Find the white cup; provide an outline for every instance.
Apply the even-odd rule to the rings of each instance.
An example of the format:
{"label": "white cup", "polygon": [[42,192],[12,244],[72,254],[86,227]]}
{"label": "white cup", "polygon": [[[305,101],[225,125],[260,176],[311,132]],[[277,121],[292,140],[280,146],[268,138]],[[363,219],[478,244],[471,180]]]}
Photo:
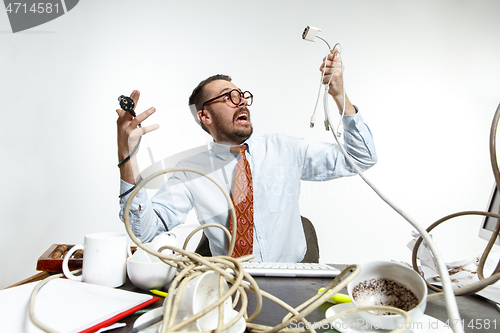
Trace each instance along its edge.
{"label": "white cup", "polygon": [[[407,293],[401,286],[412,292],[418,301],[418,304],[408,312],[414,322],[418,321],[423,315],[426,309],[427,295],[427,287],[424,280],[419,273],[408,267],[399,263],[384,261],[378,261],[362,264],[360,273],[347,286],[349,296],[355,306],[364,306],[386,304],[390,305],[397,298],[389,295],[397,295],[401,293]],[[360,317],[373,327],[389,330],[403,327],[404,321],[404,317],[400,315],[395,315],[377,314],[363,311],[358,313]],[[380,285],[377,281],[382,281],[385,280],[391,280],[398,283],[393,285],[394,289],[390,290],[389,294],[381,292]],[[355,292],[355,289],[357,285],[366,286],[367,289]]]}
{"label": "white cup", "polygon": [[[127,274],[132,283],[137,287],[144,290],[157,289],[163,289],[174,277],[177,269],[164,263],[156,256],[150,254],[139,247],[138,247],[133,255],[131,252],[129,245],[127,249],[129,257],[127,260]],[[167,245],[176,247],[178,242],[176,233],[170,232],[166,232],[155,237],[151,243],[146,243],[145,245],[155,251],[157,251],[162,247]],[[165,255],[173,255],[173,250],[164,249],[161,253]]]}
{"label": "white cup", "polygon": [[[65,255],[62,266],[64,274],[68,279],[111,287],[117,287],[123,285],[126,280],[127,239],[125,234],[113,233],[98,233],[90,234],[85,236],[84,244],[77,244]],[[73,275],[68,268],[68,261],[72,254],[79,249],[84,250],[83,267],[82,274],[78,276]]]}
{"label": "white cup", "polygon": [[[219,299],[219,274],[213,271],[208,271],[190,281],[184,288],[181,295],[175,322],[176,324],[203,310],[215,302]],[[216,308],[194,322],[180,330],[186,330],[184,329],[199,331],[209,331],[217,328],[219,314],[218,313],[219,309]],[[228,323],[236,314],[232,307],[232,299],[230,297],[223,302],[224,310],[224,323]],[[224,294],[230,289],[224,280]]]}
{"label": "white cup", "polygon": [[128,257],[127,262],[127,273],[130,280],[135,286],[143,290],[158,289],[163,289],[175,276],[176,268],[162,262],[149,262],[135,261]]}

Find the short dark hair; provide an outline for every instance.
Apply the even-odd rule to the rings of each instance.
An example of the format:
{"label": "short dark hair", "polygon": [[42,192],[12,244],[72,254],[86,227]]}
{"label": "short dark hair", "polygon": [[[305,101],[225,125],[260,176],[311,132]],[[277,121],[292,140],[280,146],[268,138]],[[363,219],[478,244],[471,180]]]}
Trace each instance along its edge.
{"label": "short dark hair", "polygon": [[207,98],[206,93],[203,88],[209,83],[210,83],[217,80],[223,80],[231,82],[232,80],[230,76],[222,74],[217,74],[212,76],[211,76],[204,80],[200,82],[196,88],[193,91],[189,99],[189,105],[194,105],[196,106],[196,110],[200,110],[201,109],[204,102]]}
{"label": "short dark hair", "polygon": [[207,99],[207,94],[204,90],[205,85],[211,82],[218,80],[223,80],[231,82],[232,80],[230,76],[222,74],[217,74],[212,76],[211,76],[204,80],[200,82],[194,90],[189,98],[189,104],[190,108],[196,107],[193,110],[192,108],[193,116],[197,122],[199,122],[203,130],[210,134],[208,130],[204,124],[197,119],[196,113],[202,108],[203,104]]}

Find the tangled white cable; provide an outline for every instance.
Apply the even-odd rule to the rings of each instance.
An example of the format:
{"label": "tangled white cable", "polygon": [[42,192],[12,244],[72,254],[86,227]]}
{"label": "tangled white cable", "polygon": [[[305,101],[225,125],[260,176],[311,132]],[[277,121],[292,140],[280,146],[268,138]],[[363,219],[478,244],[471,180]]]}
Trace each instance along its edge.
{"label": "tangled white cable", "polygon": [[[345,270],[329,284],[322,293],[316,295],[295,309],[272,295],[261,290],[253,278],[244,271],[241,262],[250,259],[254,256],[246,256],[235,259],[230,256],[234,247],[235,236],[237,224],[233,227],[233,232],[231,236],[226,228],[217,224],[206,224],[194,230],[188,237],[182,249],[170,246],[163,247],[156,252],[140,242],[133,233],[129,221],[129,208],[136,193],[148,182],[154,178],[163,174],[173,172],[193,172],[205,176],[215,184],[223,193],[227,201],[233,221],[237,221],[231,198],[223,186],[213,177],[199,170],[191,168],[172,168],[163,170],[151,175],[140,183],[130,196],[124,208],[124,220],[127,231],[134,242],[141,248],[149,253],[157,256],[165,263],[182,270],[176,277],[169,288],[169,294],[174,296],[174,290],[177,290],[174,297],[167,298],[161,333],[177,331],[188,325],[218,307],[219,307],[219,319],[218,326],[215,332],[222,332],[236,323],[243,316],[247,322],[247,329],[258,332],[302,332],[307,327],[311,333],[326,323],[331,322],[347,314],[360,311],[385,309],[401,314],[405,317],[405,323],[410,323],[411,319],[407,313],[400,309],[377,306],[350,309],[317,323],[312,324],[306,321],[305,317],[330,297],[345,287],[360,271],[359,266],[352,266]],[[208,270],[213,270],[220,274],[220,278],[232,283],[232,287],[224,294],[221,286],[219,289],[220,300],[187,319],[174,325],[174,321],[182,289],[190,280]],[[202,257],[196,254],[185,250],[187,244],[192,235],[202,229],[210,226],[216,226],[224,230],[229,239],[229,251],[227,256],[209,257]],[[289,313],[278,326],[270,327],[252,323],[262,308],[262,300],[263,296],[273,301],[287,310]],[[233,308],[241,296],[240,312],[229,322],[223,325],[223,303],[234,294]],[[253,314],[249,318],[247,312],[247,298],[245,289],[256,293],[257,305]],[[303,328],[291,329],[287,328],[292,322],[304,322]],[[173,250],[175,254],[171,256],[160,254],[165,249]],[[355,271],[338,284],[340,280],[353,267]],[[395,333],[403,332],[404,328],[394,330]],[[233,274],[226,273],[228,268],[232,270]],[[244,277],[248,282],[243,282]]]}

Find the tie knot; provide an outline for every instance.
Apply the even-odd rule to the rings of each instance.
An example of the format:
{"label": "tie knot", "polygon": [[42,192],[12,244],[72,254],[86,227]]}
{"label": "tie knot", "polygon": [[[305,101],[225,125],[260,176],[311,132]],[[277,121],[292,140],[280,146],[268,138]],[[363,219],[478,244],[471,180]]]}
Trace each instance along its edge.
{"label": "tie knot", "polygon": [[231,153],[236,154],[241,154],[243,155],[248,145],[244,144],[243,145],[231,147],[230,150]]}

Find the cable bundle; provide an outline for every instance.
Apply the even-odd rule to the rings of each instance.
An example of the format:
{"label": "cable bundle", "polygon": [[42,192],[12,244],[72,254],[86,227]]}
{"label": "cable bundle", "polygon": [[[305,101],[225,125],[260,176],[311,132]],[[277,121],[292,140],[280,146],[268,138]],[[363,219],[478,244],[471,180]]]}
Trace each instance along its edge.
{"label": "cable bundle", "polygon": [[[182,249],[171,246],[166,246],[155,251],[143,244],[134,234],[131,228],[129,218],[129,210],[134,196],[150,180],[163,174],[177,171],[197,173],[206,177],[210,180],[223,192],[228,204],[233,221],[237,221],[230,196],[221,184],[213,177],[201,171],[191,168],[171,168],[156,172],[148,177],[135,188],[125,206],[124,211],[124,221],[128,234],[137,246],[147,252],[160,258],[164,263],[181,270],[172,282],[169,288],[168,294],[177,296],[166,298],[165,311],[161,333],[178,331],[219,306],[219,321],[216,333],[226,330],[244,317],[247,323],[247,329],[253,332],[288,332],[293,333],[307,331],[315,333],[315,329],[333,321],[349,313],[371,310],[381,310],[395,312],[404,315],[407,324],[412,320],[405,311],[396,308],[380,306],[360,307],[346,310],[322,321],[314,323],[310,323],[304,318],[331,297],[347,286],[350,281],[360,273],[360,267],[356,265],[347,268],[328,285],[322,293],[318,293],[295,309],[278,298],[260,289],[254,279],[244,271],[241,262],[253,259],[253,255],[244,256],[239,258],[232,258],[231,255],[234,247],[237,225],[232,228],[232,236],[226,228],[218,224],[206,224],[195,229],[187,238]],[[214,271],[220,274],[219,292],[220,298],[208,307],[179,323],[174,324],[180,297],[183,289],[189,281],[207,271]],[[185,250],[190,239],[196,232],[208,227],[217,227],[222,229],[229,238],[229,248],[227,256],[205,257]],[[273,327],[256,324],[252,323],[262,309],[262,297],[266,297],[290,312],[283,318],[282,322]],[[223,304],[229,297],[233,297],[233,308],[240,302],[238,314],[226,324],[223,323]],[[248,300],[246,290],[255,293],[257,301],[257,307],[249,317],[247,311]],[[223,278],[233,286],[223,294],[222,282]],[[289,329],[290,323],[301,321],[305,325],[301,328]],[[174,255],[165,255],[160,253],[165,249],[174,250]],[[392,332],[405,332],[404,328]],[[347,277],[339,283],[343,276]],[[352,269],[352,273],[346,276]]]}
{"label": "cable bundle", "polygon": [[[175,296],[165,298],[165,311],[161,331],[162,333],[179,331],[219,306],[219,316],[218,325],[214,332],[219,333],[224,331],[238,322],[241,318],[245,318],[247,329],[252,332],[261,333],[281,332],[294,333],[307,331],[314,333],[316,329],[334,321],[350,313],[373,310],[394,312],[403,315],[405,319],[405,325],[401,328],[390,332],[399,333],[406,331],[407,324],[411,323],[411,318],[406,312],[398,308],[382,306],[371,306],[351,308],[318,322],[312,323],[308,322],[305,317],[335,294],[345,288],[349,282],[359,274],[361,268],[357,265],[352,265],[343,271],[325,287],[324,291],[315,295],[296,308],[294,308],[271,294],[261,290],[253,278],[244,271],[241,262],[252,259],[253,255],[236,258],[231,257],[234,246],[237,225],[234,226],[232,236],[226,228],[218,224],[206,224],[195,229],[187,238],[182,249],[171,246],[165,246],[155,251],[143,244],[132,232],[129,219],[129,210],[133,199],[139,190],[152,179],[166,173],[180,171],[195,172],[208,178],[218,186],[224,194],[228,203],[233,221],[237,221],[232,202],[228,193],[216,179],[201,171],[190,168],[171,168],[156,172],[137,185],[125,205],[124,216],[124,221],[127,232],[136,245],[145,251],[158,257],[165,263],[180,270],[170,285],[168,293]],[[184,288],[189,281],[207,271],[216,271],[219,275],[219,299],[208,307],[181,322],[174,324],[180,297]],[[203,257],[198,254],[184,250],[193,235],[202,229],[208,227],[220,227],[229,238],[229,248],[227,256]],[[274,327],[256,324],[252,322],[262,310],[262,297],[267,298],[290,312]],[[29,316],[34,325],[46,332],[55,333],[55,331],[45,325],[36,318],[34,311],[36,295],[41,287],[51,280],[64,275],[56,274],[42,281],[36,286],[31,295],[30,300]],[[239,309],[237,315],[224,325],[224,303],[230,296],[233,300],[232,306]],[[257,302],[256,309],[249,317],[247,312],[248,300],[246,292],[255,292]],[[232,285],[227,292],[223,293],[223,279]],[[293,328],[288,328],[292,323],[303,322],[303,327]],[[165,255],[160,252],[166,249],[174,251],[174,255]]]}

